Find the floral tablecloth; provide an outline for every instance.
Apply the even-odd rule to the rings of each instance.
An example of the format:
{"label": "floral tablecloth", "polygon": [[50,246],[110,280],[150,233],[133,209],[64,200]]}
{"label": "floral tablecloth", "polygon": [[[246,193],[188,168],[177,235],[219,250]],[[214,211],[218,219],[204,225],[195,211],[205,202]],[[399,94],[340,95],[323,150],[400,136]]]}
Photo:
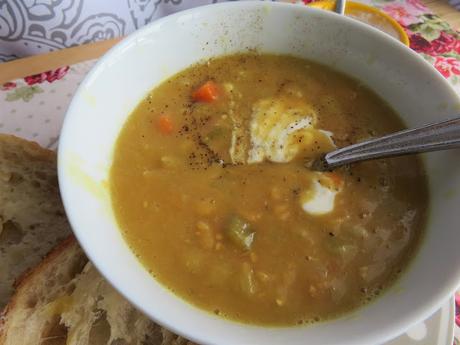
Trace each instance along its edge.
{"label": "floral tablecloth", "polygon": [[[94,60],[70,66],[66,66],[8,82],[0,86],[0,132],[11,133],[37,142],[46,147],[56,148],[63,117],[72,96],[83,78],[94,64]],[[405,28],[410,40],[410,46],[437,69],[453,86],[460,95],[460,34],[454,30],[418,0],[362,0],[362,2],[378,7],[398,21]],[[455,317],[456,326],[454,332],[455,336],[454,344],[460,345],[460,292],[455,297],[456,306]],[[415,332],[412,337],[408,331],[407,335],[414,341],[421,341],[423,332]],[[397,344],[409,344],[403,338],[402,342],[391,342]],[[312,0],[297,1],[297,3],[308,3]]]}
{"label": "floral tablecloth", "polygon": [[[374,6],[384,11],[396,20],[402,25],[409,37],[410,41],[410,47],[416,51],[435,67],[442,75],[448,79],[460,94],[460,34],[427,7],[420,0],[356,0]],[[303,3],[308,3],[313,2],[313,0],[304,0]]]}

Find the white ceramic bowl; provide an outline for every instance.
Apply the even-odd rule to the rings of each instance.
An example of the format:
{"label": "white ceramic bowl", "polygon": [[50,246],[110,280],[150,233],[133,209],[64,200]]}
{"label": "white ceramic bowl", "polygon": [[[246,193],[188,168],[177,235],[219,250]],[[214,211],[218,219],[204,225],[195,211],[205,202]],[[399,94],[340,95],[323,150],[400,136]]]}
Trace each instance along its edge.
{"label": "white ceramic bowl", "polygon": [[268,328],[245,325],[223,319],[200,310],[178,298],[153,279],[132,253],[123,239],[114,217],[107,184],[115,140],[130,113],[148,91],[168,77],[196,62],[209,57],[254,49],[263,52],[290,54],[320,62],[361,80],[393,106],[410,127],[443,119],[460,112],[460,101],[450,86],[428,63],[397,41],[378,31],[351,19],[331,13],[295,5],[266,2],[239,2],[200,7],[161,19],[127,37],[100,60],[78,89],[66,116],[59,147],[59,180],[65,208],[75,233],[83,248],[99,270],[125,297],[155,321],[201,344],[341,344],[379,344],[404,331],[408,326],[429,316],[454,290],[460,278],[460,256],[457,251],[460,240],[460,160],[458,151],[426,154],[426,167],[429,174],[431,205],[426,238],[419,253],[400,281],[375,302],[345,317],[311,326],[286,328]]}

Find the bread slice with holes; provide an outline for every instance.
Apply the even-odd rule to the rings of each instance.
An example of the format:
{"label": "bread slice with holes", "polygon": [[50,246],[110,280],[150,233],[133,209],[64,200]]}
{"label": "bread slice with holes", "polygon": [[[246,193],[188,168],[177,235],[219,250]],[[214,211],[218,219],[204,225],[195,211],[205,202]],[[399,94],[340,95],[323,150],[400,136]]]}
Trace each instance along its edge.
{"label": "bread slice with holes", "polygon": [[192,345],[188,341],[170,332],[151,321],[133,307],[107,283],[85,256],[73,237],[70,237],[52,251],[39,266],[22,278],[15,293],[6,308],[2,317],[3,324],[0,328],[0,345],[148,345]]}
{"label": "bread slice with holes", "polygon": [[38,144],[6,134],[0,134],[0,309],[4,307],[13,291],[13,283],[23,272],[39,263],[47,252],[70,234],[70,228],[65,215],[58,188],[55,152],[42,148]]}

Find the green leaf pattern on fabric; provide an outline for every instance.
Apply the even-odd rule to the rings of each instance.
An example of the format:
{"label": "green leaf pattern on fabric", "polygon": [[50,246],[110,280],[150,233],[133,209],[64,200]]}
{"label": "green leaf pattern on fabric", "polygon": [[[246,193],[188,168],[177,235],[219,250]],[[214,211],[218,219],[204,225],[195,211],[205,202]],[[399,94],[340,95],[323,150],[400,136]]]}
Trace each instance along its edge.
{"label": "green leaf pattern on fabric", "polygon": [[420,33],[422,37],[429,41],[435,40],[440,37],[441,31],[444,31],[450,33],[454,33],[446,22],[442,21],[438,16],[429,14],[431,15],[424,15],[418,18],[423,20],[421,23],[409,25],[408,29],[415,33]]}
{"label": "green leaf pattern on fabric", "polygon": [[43,93],[43,89],[36,85],[32,86],[24,86],[16,88],[12,91],[6,94],[6,101],[11,102],[21,100],[25,102],[27,102],[31,100],[35,94],[39,93]]}

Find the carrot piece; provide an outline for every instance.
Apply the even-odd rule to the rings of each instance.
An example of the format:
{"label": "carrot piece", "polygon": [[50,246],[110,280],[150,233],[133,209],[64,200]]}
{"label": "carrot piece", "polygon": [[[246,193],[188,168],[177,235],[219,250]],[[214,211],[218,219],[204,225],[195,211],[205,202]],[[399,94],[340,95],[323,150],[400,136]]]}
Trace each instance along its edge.
{"label": "carrot piece", "polygon": [[161,133],[166,134],[170,134],[172,133],[174,128],[173,123],[170,117],[166,115],[160,115],[158,119],[157,125]]}
{"label": "carrot piece", "polygon": [[342,176],[337,173],[331,172],[325,172],[324,175],[329,178],[332,182],[332,183],[336,188],[340,188],[343,186],[344,182]]}
{"label": "carrot piece", "polygon": [[209,103],[215,101],[219,96],[219,90],[218,86],[214,81],[210,80],[209,80],[202,85],[192,93],[192,97],[194,101],[199,102],[205,102]]}

